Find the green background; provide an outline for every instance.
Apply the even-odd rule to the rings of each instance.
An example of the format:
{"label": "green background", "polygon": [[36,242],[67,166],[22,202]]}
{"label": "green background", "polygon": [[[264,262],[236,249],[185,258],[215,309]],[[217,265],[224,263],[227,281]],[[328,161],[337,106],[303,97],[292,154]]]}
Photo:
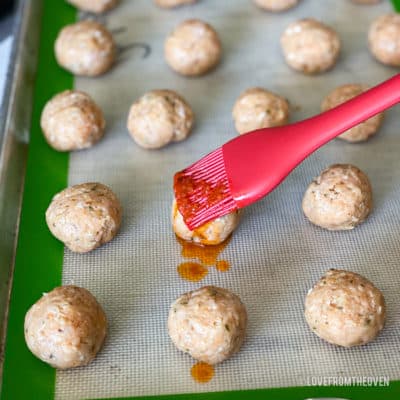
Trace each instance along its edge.
{"label": "green background", "polygon": [[[56,93],[73,87],[73,76],[59,68],[54,57],[53,45],[59,30],[76,19],[76,11],[63,1],[53,0],[44,0],[38,70],[35,89],[34,104],[25,187],[9,316],[1,396],[2,400],[38,399],[49,400],[54,399],[55,381],[55,370],[39,360],[30,353],[25,344],[23,332],[23,322],[26,311],[38,298],[42,292],[48,291],[61,284],[63,256],[63,245],[49,233],[43,218],[46,209],[53,195],[67,186],[68,162],[68,154],[56,152],[47,145],[40,130],[40,113],[46,101]],[[321,397],[332,396],[348,398],[352,400],[385,399],[400,399],[400,381],[390,383],[390,387],[298,387],[198,394],[190,394],[147,397],[155,399],[206,399],[213,400],[250,398],[254,399],[277,398],[281,399],[302,400],[308,397]],[[400,12],[400,0],[392,0],[395,9]]]}

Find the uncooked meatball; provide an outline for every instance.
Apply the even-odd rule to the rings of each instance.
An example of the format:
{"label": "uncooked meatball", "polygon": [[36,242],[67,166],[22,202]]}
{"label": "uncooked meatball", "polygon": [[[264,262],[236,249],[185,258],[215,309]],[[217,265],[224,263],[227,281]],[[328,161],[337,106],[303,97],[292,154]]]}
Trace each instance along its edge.
{"label": "uncooked meatball", "polygon": [[235,211],[210,221],[194,230],[190,230],[184,221],[182,214],[179,212],[176,201],[174,198],[172,209],[172,223],[175,234],[182,239],[203,245],[216,245],[225,241],[235,229],[239,222],[239,211]]}
{"label": "uncooked meatball", "polygon": [[302,206],[305,215],[312,223],[328,230],[345,230],[352,229],[364,221],[369,214],[372,208],[372,189],[368,178],[361,170],[354,166],[349,164],[335,164],[326,169],[310,184],[303,197]]}
{"label": "uncooked meatball", "polygon": [[241,134],[257,129],[284,125],[288,122],[289,112],[289,105],[286,99],[276,94],[261,88],[251,88],[243,92],[235,103],[232,114],[237,131]]}
{"label": "uncooked meatball", "polygon": [[116,195],[106,186],[100,183],[84,183],[67,188],[54,196],[46,212],[46,222],[52,234],[66,245],[72,251],[81,253],[88,252],[112,240],[120,228],[122,215],[122,207]]}
{"label": "uncooked meatball", "polygon": [[91,76],[96,76],[104,73],[109,70],[114,63],[116,56],[116,46],[112,34],[102,25],[94,21],[81,21],[63,28],[59,34],[55,43],[55,53],[58,64],[76,75]]}
{"label": "uncooked meatball", "polygon": [[265,9],[269,11],[278,12],[287,10],[293,7],[298,4],[299,0],[253,0],[255,4],[261,8]]}
{"label": "uncooked meatball", "polygon": [[171,306],[168,319],[168,331],[173,342],[178,349],[189,354],[197,360],[211,364],[215,364],[223,361],[230,357],[239,350],[245,337],[247,322],[247,313],[245,307],[238,296],[225,289],[213,286],[206,286],[197,290],[181,295]]}
{"label": "uncooked meatball", "polygon": [[400,66],[400,15],[394,13],[392,14],[383,15],[374,20],[370,27],[368,35],[369,48],[374,57],[383,64],[398,67]]}
{"label": "uncooked meatball", "polygon": [[38,358],[56,368],[64,369],[87,365],[92,361],[102,346],[106,335],[107,327],[107,320],[104,311],[93,295],[85,289],[75,286],[62,286],[54,289],[50,292],[43,295],[27,312],[24,326],[26,343],[31,352]]}
{"label": "uncooked meatball", "polygon": [[170,90],[155,90],[145,94],[131,106],[128,118],[127,125],[130,134],[137,144],[144,148],[151,149],[161,148],[171,142],[176,142],[184,140],[190,134],[194,121],[194,115],[192,110],[188,103],[179,95],[175,92]]}
{"label": "uncooked meatball", "polygon": [[385,301],[381,292],[370,281],[356,273],[340,270],[331,269],[314,286],[307,294],[305,302],[305,318],[312,331],[323,339],[333,344],[348,347],[365,344],[373,340],[383,328],[386,316]]}
{"label": "uncooked meatball", "polygon": [[352,0],[353,2],[358,4],[369,5],[376,4],[382,1],[380,0]]}
{"label": "uncooked meatball", "polygon": [[308,74],[316,74],[327,70],[333,67],[336,62],[339,55],[341,45],[340,40],[336,32],[328,26],[312,18],[307,18],[291,23],[286,29],[281,37],[281,44],[285,59],[289,66],[298,71]]}
{"label": "uncooked meatball", "polygon": [[154,0],[155,4],[160,7],[165,8],[172,8],[177,7],[182,5],[193,4],[197,2],[197,0]]}
{"label": "uncooked meatball", "polygon": [[81,10],[99,14],[109,10],[113,8],[118,4],[119,0],[67,0],[67,2],[68,2],[76,7]]}
{"label": "uncooked meatball", "polygon": [[221,44],[217,33],[210,25],[202,21],[195,19],[190,19],[180,24],[167,38],[165,44],[165,57],[167,62],[173,70],[181,74],[189,76],[196,76],[204,74],[217,65],[221,57]]}
{"label": "uncooked meatball", "polygon": [[41,125],[45,138],[50,146],[59,151],[69,151],[82,149],[90,147],[100,140],[104,136],[105,120],[102,111],[89,95],[80,91],[72,91],[68,90],[58,94],[48,101],[43,110],[41,117]]}
{"label": "uncooked meatball", "polygon": [[[378,131],[384,117],[384,113],[380,113],[346,131],[338,137],[349,142],[359,142],[367,140]],[[331,92],[323,101],[321,107],[321,111],[327,111],[345,102],[367,90],[369,86],[358,84],[348,84],[346,85],[340,86]]]}

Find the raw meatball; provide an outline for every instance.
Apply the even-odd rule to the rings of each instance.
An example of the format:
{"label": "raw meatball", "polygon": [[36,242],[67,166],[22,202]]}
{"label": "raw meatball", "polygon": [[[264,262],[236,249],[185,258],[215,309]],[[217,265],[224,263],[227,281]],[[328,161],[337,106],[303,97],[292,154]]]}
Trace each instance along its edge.
{"label": "raw meatball", "polygon": [[372,189],[368,177],[358,168],[349,164],[337,164],[331,166],[323,171],[317,178],[315,178],[306,191],[303,200],[302,205],[304,213],[309,220],[314,224],[329,230],[345,230],[352,229],[364,221],[369,214],[372,208]]}
{"label": "raw meatball", "polygon": [[55,45],[55,53],[58,64],[76,75],[91,76],[96,76],[104,73],[110,69],[114,62],[116,57],[116,46],[111,33],[102,25],[94,21],[81,21],[63,28],[57,38]]}
{"label": "raw meatball", "polygon": [[168,331],[173,342],[178,349],[189,354],[195,359],[210,364],[214,364],[224,361],[238,351],[241,346],[245,336],[247,323],[247,313],[245,307],[238,296],[225,289],[212,286],[206,286],[197,290],[184,294],[175,301],[171,306],[168,319]]}
{"label": "raw meatball", "polygon": [[165,57],[167,62],[173,70],[181,74],[191,76],[203,75],[217,65],[221,56],[221,44],[217,33],[210,25],[202,21],[195,19],[190,19],[180,24],[167,38],[165,44]]}
{"label": "raw meatball", "polygon": [[281,44],[286,61],[290,67],[298,71],[308,74],[316,74],[327,70],[333,67],[339,55],[341,45],[340,40],[336,32],[328,26],[312,18],[307,18],[291,23],[286,29],[281,37]]}
{"label": "raw meatball", "polygon": [[25,339],[28,347],[33,354],[43,361],[56,368],[64,369],[86,365],[92,361],[102,346],[106,335],[107,327],[107,320],[104,311],[93,295],[86,289],[74,286],[62,286],[54,289],[50,292],[45,294],[30,308],[25,317]]}
{"label": "raw meatball", "polygon": [[122,208],[118,199],[114,193],[106,186],[100,183],[84,183],[67,188],[54,196],[46,212],[46,222],[52,234],[66,245],[71,251],[82,253],[90,251],[112,240],[115,236],[121,224]]}
{"label": "raw meatball", "polygon": [[253,0],[255,4],[261,8],[271,11],[277,12],[284,11],[293,7],[298,4],[299,0]]}
{"label": "raw meatball", "polygon": [[104,117],[101,110],[88,94],[78,91],[72,91],[68,90],[58,94],[48,101],[43,110],[41,117],[41,125],[45,138],[50,146],[59,151],[67,151],[83,149],[90,147],[101,139],[104,133],[105,123]]}
{"label": "raw meatball", "polygon": [[[377,132],[384,118],[384,113],[380,113],[346,131],[338,137],[350,142],[360,142],[368,139]],[[347,84],[337,88],[328,95],[324,100],[321,106],[321,111],[326,111],[332,109],[340,104],[349,100],[367,90],[369,86],[357,84]]]}
{"label": "raw meatball", "polygon": [[355,3],[360,4],[370,5],[379,3],[382,0],[351,0]]}
{"label": "raw meatball", "polygon": [[165,8],[172,8],[177,7],[183,5],[189,4],[193,4],[197,2],[197,0],[154,0],[155,4],[160,7]]}
{"label": "raw meatball", "polygon": [[132,105],[128,116],[127,127],[133,139],[142,147],[149,149],[161,148],[171,142],[176,142],[184,140],[190,134],[194,121],[194,115],[192,110],[188,103],[179,95],[175,92],[170,90],[155,90],[145,94],[137,101]]}
{"label": "raw meatball", "polygon": [[81,10],[90,12],[95,13],[102,13],[109,10],[113,8],[118,4],[118,0],[67,0],[67,2],[68,2],[76,7]]}
{"label": "raw meatball", "polygon": [[179,237],[187,241],[191,241],[203,245],[216,245],[225,241],[238,225],[239,221],[239,212],[235,211],[213,220],[199,227],[194,230],[190,230],[185,223],[182,216],[177,207],[176,201],[174,198],[172,209],[172,223],[175,234]]}
{"label": "raw meatball", "polygon": [[237,131],[241,134],[257,129],[284,125],[288,122],[289,112],[289,105],[286,99],[276,94],[261,88],[251,88],[243,92],[235,103],[232,114]]}
{"label": "raw meatball", "polygon": [[386,316],[385,301],[381,291],[365,278],[355,273],[342,270],[331,269],[314,286],[307,294],[305,302],[305,318],[312,331],[323,339],[333,344],[347,347],[366,344],[374,339],[384,326]]}
{"label": "raw meatball", "polygon": [[370,27],[368,37],[370,51],[377,60],[384,64],[397,67],[400,67],[400,15],[395,13],[381,16],[374,20],[374,21]]}

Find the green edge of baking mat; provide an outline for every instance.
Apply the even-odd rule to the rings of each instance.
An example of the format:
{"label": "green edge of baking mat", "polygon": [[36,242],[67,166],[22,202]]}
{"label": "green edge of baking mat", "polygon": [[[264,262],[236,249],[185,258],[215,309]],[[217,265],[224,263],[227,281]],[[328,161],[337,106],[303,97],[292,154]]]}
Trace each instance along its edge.
{"label": "green edge of baking mat", "polygon": [[[49,290],[61,284],[63,257],[63,245],[51,236],[44,221],[44,213],[53,195],[67,186],[68,168],[68,154],[56,152],[47,145],[40,130],[40,115],[45,102],[56,93],[73,87],[73,77],[58,67],[54,57],[53,46],[57,34],[61,27],[75,20],[76,11],[62,0],[44,0],[43,19],[38,69],[35,90],[33,115],[23,204],[11,298],[4,366],[1,400],[39,399],[44,400],[54,399],[55,383],[55,370],[33,356],[25,345],[23,330],[24,317],[27,310],[41,295],[43,291]],[[347,398],[353,400],[375,400],[380,396],[385,399],[400,399],[400,381],[393,381],[386,387],[363,387],[359,386],[341,387],[336,386],[316,387],[295,387],[207,393],[196,393],[160,396],[148,396],[149,399],[210,400],[241,399],[248,397],[253,399],[278,398],[282,400],[302,400],[308,397],[334,396]],[[400,0],[391,0],[396,11],[400,11]],[[141,397],[132,397],[114,400],[138,399]]]}
{"label": "green edge of baking mat", "polygon": [[43,0],[43,9],[41,29],[41,36],[35,89],[25,185],[20,227],[10,305],[3,375],[2,393],[1,398],[5,400],[42,399],[54,399],[55,370],[49,367],[31,354],[24,343],[24,316],[29,307],[40,298],[42,293],[60,285],[62,276],[63,252],[63,245],[51,236],[47,228],[44,217],[45,211],[53,195],[67,186],[68,162],[68,154],[54,151],[46,143],[40,129],[40,117],[42,109],[47,100],[58,92],[72,88],[74,77],[57,66],[53,49],[55,39],[61,27],[74,21],[76,17],[76,10],[66,5],[64,0]]}

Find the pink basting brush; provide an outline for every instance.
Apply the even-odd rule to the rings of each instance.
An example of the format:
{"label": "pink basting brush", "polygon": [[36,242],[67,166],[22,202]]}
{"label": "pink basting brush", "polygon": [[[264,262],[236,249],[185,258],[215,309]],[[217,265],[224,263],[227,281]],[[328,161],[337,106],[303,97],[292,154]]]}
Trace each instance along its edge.
{"label": "pink basting brush", "polygon": [[233,139],[184,170],[174,176],[174,190],[178,208],[189,228],[194,229],[211,220],[255,202],[270,192],[300,163],[308,156],[320,147],[343,132],[374,115],[392,106],[400,101],[400,73],[390,79],[372,88],[335,108],[309,119],[281,127],[260,129]]}

